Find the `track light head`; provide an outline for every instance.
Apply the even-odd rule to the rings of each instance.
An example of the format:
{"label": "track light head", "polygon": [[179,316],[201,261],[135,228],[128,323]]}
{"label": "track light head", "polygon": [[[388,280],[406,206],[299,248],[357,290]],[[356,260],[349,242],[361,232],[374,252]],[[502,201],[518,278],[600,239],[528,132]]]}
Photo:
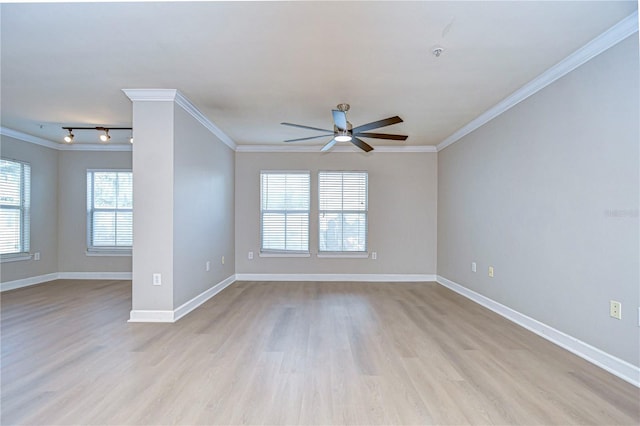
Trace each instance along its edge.
{"label": "track light head", "polygon": [[72,133],[72,129],[66,129],[68,130],[68,134],[64,136],[64,140],[66,143],[70,143],[72,142],[74,138],[74,134]]}
{"label": "track light head", "polygon": [[104,129],[104,131],[105,133],[100,135],[100,137],[99,137],[102,142],[108,142],[110,139],[111,138],[109,134],[109,129]]}
{"label": "track light head", "polygon": [[[64,126],[61,128],[69,133],[63,137],[66,143],[71,143],[74,139],[73,130],[88,131],[96,131],[101,132],[98,139],[102,142],[110,142],[111,136],[109,133],[110,130],[123,131],[129,131],[130,135],[129,142],[133,144],[133,129],[130,127],[102,127],[104,126],[88,127],[74,126],[73,128]],[[118,136],[116,139],[118,143],[121,140]]]}

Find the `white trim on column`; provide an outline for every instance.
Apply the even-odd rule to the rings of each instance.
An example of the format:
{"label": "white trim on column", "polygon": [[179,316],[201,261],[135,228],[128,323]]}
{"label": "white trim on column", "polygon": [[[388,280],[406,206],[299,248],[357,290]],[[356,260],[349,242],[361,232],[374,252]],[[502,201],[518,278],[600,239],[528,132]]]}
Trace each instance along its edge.
{"label": "white trim on column", "polygon": [[234,141],[210,120],[187,98],[177,89],[121,89],[128,96],[131,101],[173,101],[194,118],[224,143],[232,149],[236,150],[236,145]]}
{"label": "white trim on column", "polygon": [[437,145],[437,150],[439,151],[456,142],[519,103],[575,69],[596,56],[638,31],[638,10],[633,13],[564,59],[535,78],[458,130]]}
{"label": "white trim on column", "polygon": [[178,91],[177,89],[122,89],[126,96],[132,101],[175,101]]}
{"label": "white trim on column", "polygon": [[514,310],[448,279],[438,275],[437,282],[442,285],[463,296],[483,306],[530,331],[584,359],[634,385],[640,388],[640,368],[605,352],[565,333]]}
{"label": "white trim on column", "polygon": [[176,321],[183,317],[204,303],[236,281],[236,275],[232,275],[188,301],[174,310],[174,321]]}
{"label": "white trim on column", "polygon": [[127,322],[141,322],[145,323],[152,322],[157,322],[170,323],[174,322],[174,311],[170,310],[132,310],[130,313],[130,318]]}
{"label": "white trim on column", "polygon": [[130,318],[128,322],[163,322],[172,323],[177,321],[204,303],[236,281],[236,276],[232,275],[216,284],[193,298],[174,310],[132,310],[130,313]]}
{"label": "white trim on column", "polygon": [[381,282],[435,282],[436,278],[436,274],[280,274],[242,273],[236,275],[236,281],[322,281]]}

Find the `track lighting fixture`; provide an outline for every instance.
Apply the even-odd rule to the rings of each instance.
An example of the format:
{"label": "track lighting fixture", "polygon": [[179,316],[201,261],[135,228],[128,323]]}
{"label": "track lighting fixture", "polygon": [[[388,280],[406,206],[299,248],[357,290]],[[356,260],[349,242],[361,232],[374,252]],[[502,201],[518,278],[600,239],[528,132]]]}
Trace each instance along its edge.
{"label": "track lighting fixture", "polygon": [[109,134],[109,129],[105,129],[104,132],[104,134],[101,134],[99,137],[102,142],[108,142],[110,139],[111,138]]}
{"label": "track lighting fixture", "polygon": [[[64,140],[67,144],[73,142],[74,138],[73,130],[93,130],[98,131],[103,133],[99,135],[100,141],[105,142],[110,142],[111,136],[109,133],[110,130],[127,130],[131,131],[133,129],[130,127],[109,127],[97,126],[95,127],[62,127],[62,129],[67,130],[68,134],[64,136]],[[133,136],[132,133],[128,141],[133,144]]]}
{"label": "track lighting fixture", "polygon": [[70,143],[72,142],[74,138],[74,134],[72,133],[72,129],[67,129],[69,134],[65,135],[64,140],[66,143]]}

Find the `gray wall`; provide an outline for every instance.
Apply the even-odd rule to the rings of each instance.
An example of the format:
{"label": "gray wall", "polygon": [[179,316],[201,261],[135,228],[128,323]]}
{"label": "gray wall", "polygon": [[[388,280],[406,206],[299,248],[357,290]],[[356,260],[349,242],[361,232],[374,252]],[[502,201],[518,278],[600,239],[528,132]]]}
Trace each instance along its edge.
{"label": "gray wall", "polygon": [[0,156],[27,162],[31,164],[31,232],[30,249],[31,253],[39,252],[42,258],[38,261],[32,260],[1,263],[0,278],[2,282],[21,279],[58,272],[58,193],[57,189],[58,173],[58,152],[52,149],[18,140],[2,135],[1,137]]}
{"label": "gray wall", "polygon": [[[639,285],[639,242],[638,209],[639,203],[638,42],[635,34],[439,153],[438,168],[438,274],[486,296],[635,365],[639,365],[640,331],[638,327]],[[622,301],[623,320],[609,318],[609,299]],[[488,265],[495,266],[495,278],[488,278]],[[478,273],[472,273],[469,266],[473,260],[478,263]]]}
{"label": "gray wall", "polygon": [[58,190],[59,213],[58,218],[58,240],[59,272],[131,272],[131,256],[86,256],[87,244],[86,187],[86,169],[110,168],[117,169],[132,169],[132,152],[99,152],[77,151],[63,151],[59,153]]}
{"label": "gray wall", "polygon": [[[437,155],[433,153],[374,153],[368,154],[338,152],[330,153],[236,153],[236,273],[316,274],[320,273],[369,274],[436,274]],[[378,259],[353,259],[317,258],[318,242],[318,211],[317,174],[319,170],[366,170],[369,174],[369,230],[368,241],[369,251],[377,251]],[[308,258],[276,258],[259,256],[260,242],[260,170],[311,170],[311,180],[310,249],[313,255]],[[254,251],[254,260],[248,260],[247,255],[249,251]]]}
{"label": "gray wall", "polygon": [[[173,212],[174,106],[173,102],[133,102],[133,126],[135,130],[135,140],[133,152],[133,177],[134,207],[133,230],[134,234],[133,255],[133,267],[132,304],[133,310],[173,310],[173,265],[174,261],[173,244]],[[155,286],[151,283],[154,272],[162,275],[162,285]]]}
{"label": "gray wall", "polygon": [[[173,209],[174,303],[175,308],[235,273],[234,224],[234,151],[218,139],[207,129],[179,106],[175,106],[174,117],[174,204]],[[210,271],[206,272],[205,265],[210,260]]]}
{"label": "gray wall", "polygon": [[32,177],[31,188],[31,253],[40,252],[41,261],[34,260],[2,263],[1,268],[1,281],[5,282],[59,272],[131,272],[131,256],[86,256],[86,170],[90,168],[116,168],[131,169],[131,152],[107,152],[59,151],[8,137],[2,136],[1,156],[30,162]]}
{"label": "gray wall", "polygon": [[[136,143],[133,151],[134,195],[133,311],[171,311],[234,274],[234,152],[182,108],[170,100],[162,101],[133,101],[133,126],[135,130]],[[151,279],[154,273],[162,273],[162,285],[154,286]],[[205,270],[206,261],[212,262],[210,271]],[[226,261],[222,265],[222,255]]]}

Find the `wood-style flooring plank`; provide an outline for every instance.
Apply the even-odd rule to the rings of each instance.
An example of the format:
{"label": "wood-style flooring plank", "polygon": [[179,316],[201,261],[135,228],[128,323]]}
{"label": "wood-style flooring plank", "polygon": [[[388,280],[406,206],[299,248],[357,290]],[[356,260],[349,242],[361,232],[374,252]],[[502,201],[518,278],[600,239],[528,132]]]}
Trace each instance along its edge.
{"label": "wood-style flooring plank", "polygon": [[175,324],[144,324],[127,322],[131,305],[131,282],[61,280],[1,294],[0,330],[1,334],[0,421],[2,425],[24,424],[189,425],[240,424],[265,425],[542,424],[547,425],[586,424],[640,424],[640,390],[518,326],[435,283],[237,282]]}

